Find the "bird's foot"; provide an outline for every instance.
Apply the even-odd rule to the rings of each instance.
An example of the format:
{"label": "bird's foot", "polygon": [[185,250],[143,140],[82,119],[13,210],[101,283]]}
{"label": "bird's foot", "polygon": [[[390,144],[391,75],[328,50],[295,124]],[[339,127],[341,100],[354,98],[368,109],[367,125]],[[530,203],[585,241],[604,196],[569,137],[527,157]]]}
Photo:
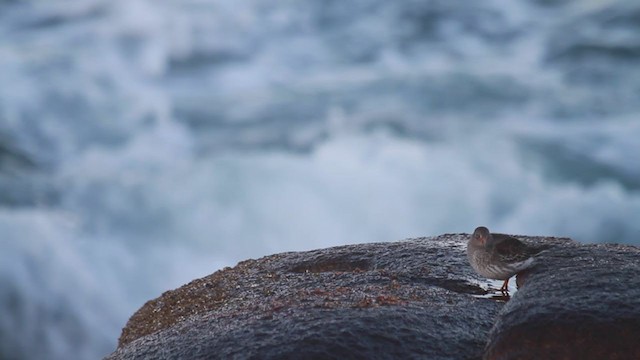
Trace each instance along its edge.
{"label": "bird's foot", "polygon": [[502,287],[498,290],[504,294],[505,293],[509,293],[508,286],[509,279],[505,280],[502,286]]}

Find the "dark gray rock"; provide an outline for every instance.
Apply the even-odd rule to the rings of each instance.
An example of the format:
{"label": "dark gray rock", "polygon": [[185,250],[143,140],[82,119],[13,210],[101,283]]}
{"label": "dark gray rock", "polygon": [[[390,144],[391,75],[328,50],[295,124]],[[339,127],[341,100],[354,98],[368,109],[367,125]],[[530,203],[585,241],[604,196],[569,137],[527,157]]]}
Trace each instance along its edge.
{"label": "dark gray rock", "polygon": [[504,303],[473,297],[487,292],[477,284],[485,279],[478,278],[467,263],[465,251],[467,235],[456,234],[391,243],[360,244],[299,253],[284,253],[242,262],[232,269],[228,268],[169,292],[147,303],[130,319],[121,336],[118,349],[107,359],[127,359],[298,358],[393,358],[480,359],[490,329]]}
{"label": "dark gray rock", "polygon": [[640,276],[640,250],[636,247],[610,244],[590,245],[581,245],[574,243],[565,243],[543,253],[536,267],[520,275],[518,281],[524,285],[505,306],[490,336],[485,358],[493,360],[526,359],[640,359]]}

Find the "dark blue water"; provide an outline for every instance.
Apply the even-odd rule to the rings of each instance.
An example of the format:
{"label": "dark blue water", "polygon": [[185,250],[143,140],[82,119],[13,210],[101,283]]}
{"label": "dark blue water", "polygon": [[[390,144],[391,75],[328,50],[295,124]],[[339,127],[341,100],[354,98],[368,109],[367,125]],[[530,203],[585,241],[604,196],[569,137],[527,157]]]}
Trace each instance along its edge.
{"label": "dark blue water", "polygon": [[110,353],[127,318],[145,301],[186,282],[249,257],[360,242],[388,241],[449,232],[469,232],[480,224],[500,232],[571,237],[584,242],[640,243],[640,5],[633,1],[487,1],[477,5],[464,1],[272,1],[89,0],[81,2],[0,1],[0,308],[0,358],[37,359],[91,359]]}

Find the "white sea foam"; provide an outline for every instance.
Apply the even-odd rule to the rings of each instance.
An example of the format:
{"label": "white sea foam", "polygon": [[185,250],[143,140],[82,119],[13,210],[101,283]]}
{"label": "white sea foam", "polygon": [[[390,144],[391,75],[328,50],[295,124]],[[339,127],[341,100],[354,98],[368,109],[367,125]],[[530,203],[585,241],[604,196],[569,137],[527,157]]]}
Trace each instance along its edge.
{"label": "white sea foam", "polygon": [[[94,1],[71,5],[67,2],[34,3],[31,8],[12,2],[0,7],[0,190],[11,195],[0,207],[0,302],[10,316],[0,317],[0,356],[63,359],[97,358],[112,350],[125,320],[145,301],[188,281],[250,257],[360,242],[387,241],[452,232],[469,232],[481,223],[498,232],[533,235],[570,236],[585,242],[638,242],[640,205],[640,132],[633,66],[614,60],[595,64],[570,52],[587,40],[561,29],[581,21],[598,23],[598,9],[562,8],[566,16],[544,17],[550,9],[500,0],[480,4],[412,2],[410,6],[382,0],[371,4],[277,2],[266,7],[259,1]],[[629,73],[616,84],[625,94],[598,90],[599,83],[584,85],[580,79],[596,70],[612,76]],[[550,39],[564,40],[553,48],[560,60],[548,56]],[[575,67],[563,67],[562,56],[573,56]]]}

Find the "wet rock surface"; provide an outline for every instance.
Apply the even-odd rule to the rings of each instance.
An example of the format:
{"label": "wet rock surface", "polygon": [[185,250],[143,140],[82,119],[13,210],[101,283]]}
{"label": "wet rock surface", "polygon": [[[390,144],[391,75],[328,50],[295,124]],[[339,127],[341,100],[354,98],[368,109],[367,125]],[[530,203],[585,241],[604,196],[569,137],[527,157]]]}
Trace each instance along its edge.
{"label": "wet rock surface", "polygon": [[465,249],[468,234],[451,234],[436,237],[415,239],[392,243],[359,244],[305,252],[279,254],[242,262],[233,268],[227,268],[162,295],[146,304],[132,316],[122,333],[118,348],[108,359],[158,358],[169,359],[230,358],[386,358],[481,359],[487,335],[504,303],[474,297],[488,292],[478,284],[487,283],[473,272],[466,260]]}
{"label": "wet rock surface", "polygon": [[640,251],[637,247],[611,244],[585,245],[566,243],[543,253],[536,266],[518,278],[524,285],[505,306],[492,330],[487,348],[485,359],[640,359],[640,269]]}
{"label": "wet rock surface", "polygon": [[491,282],[475,274],[467,262],[465,251],[468,234],[448,234],[440,236],[389,243],[360,244],[303,252],[277,254],[259,259],[243,261],[233,268],[227,268],[166,293],[147,303],[131,317],[121,335],[118,348],[108,359],[311,358],[533,359],[640,359],[640,248],[620,245],[583,245],[565,238],[515,236],[531,245],[547,249],[538,255],[535,266],[517,276],[519,288],[506,304],[495,292],[501,281]]}

